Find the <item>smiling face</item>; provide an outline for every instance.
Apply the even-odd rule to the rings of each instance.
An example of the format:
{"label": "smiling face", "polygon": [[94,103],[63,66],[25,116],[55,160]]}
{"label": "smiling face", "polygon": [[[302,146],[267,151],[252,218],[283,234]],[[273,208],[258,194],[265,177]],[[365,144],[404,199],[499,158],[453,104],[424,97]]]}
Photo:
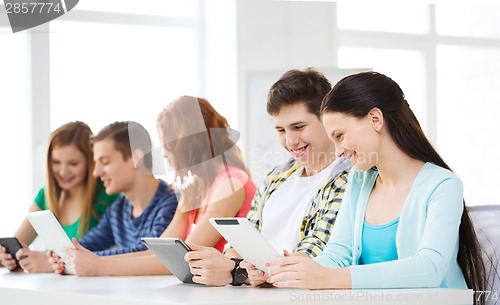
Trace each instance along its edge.
{"label": "smiling face", "polygon": [[343,156],[349,158],[357,171],[365,171],[377,165],[378,161],[379,151],[377,128],[374,124],[373,118],[369,114],[361,119],[338,112],[328,112],[323,114],[322,119],[325,128],[328,135],[335,145],[336,149],[336,155],[339,157]]}
{"label": "smiling face", "polygon": [[122,153],[115,149],[113,140],[106,138],[93,144],[94,159],[96,163],[94,171],[94,175],[102,180],[106,189],[106,193],[110,194],[114,194],[122,192],[125,193],[132,188],[135,175],[135,169],[133,159],[131,156],[126,160],[124,160]]}
{"label": "smiling face", "polygon": [[66,145],[64,146],[58,146],[52,149],[50,160],[51,170],[57,183],[62,190],[70,191],[76,188],[84,186],[84,182],[87,176],[88,165],[84,154],[73,145]]}
{"label": "smiling face", "polygon": [[298,103],[281,107],[279,112],[273,116],[275,128],[278,133],[280,145],[289,152],[301,166],[305,168],[306,174],[313,174],[319,171],[328,165],[335,158],[334,153],[335,152],[333,143],[329,140],[322,123],[315,114],[310,113],[307,109],[305,103]]}

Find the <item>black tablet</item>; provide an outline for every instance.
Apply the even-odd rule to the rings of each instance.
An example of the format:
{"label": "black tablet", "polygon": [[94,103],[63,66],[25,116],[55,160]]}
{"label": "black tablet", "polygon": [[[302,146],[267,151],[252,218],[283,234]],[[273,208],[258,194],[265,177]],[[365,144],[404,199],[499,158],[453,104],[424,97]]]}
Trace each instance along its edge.
{"label": "black tablet", "polygon": [[0,238],[0,245],[4,247],[5,247],[7,252],[12,255],[13,258],[16,262],[17,268],[19,268],[19,262],[17,258],[16,259],[16,254],[22,247],[21,243],[19,241],[16,237],[6,237],[4,238]]}
{"label": "black tablet", "polygon": [[191,250],[188,245],[185,244],[184,241],[178,238],[141,238],[142,241],[158,258],[182,283],[194,283],[192,280],[193,275],[191,274],[189,264],[184,259],[185,254]]}

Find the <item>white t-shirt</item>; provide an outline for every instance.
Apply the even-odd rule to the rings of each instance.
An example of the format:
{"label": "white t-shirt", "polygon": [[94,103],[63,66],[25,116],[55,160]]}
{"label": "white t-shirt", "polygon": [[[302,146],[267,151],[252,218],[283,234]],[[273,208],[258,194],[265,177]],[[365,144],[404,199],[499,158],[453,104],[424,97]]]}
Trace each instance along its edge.
{"label": "white t-shirt", "polygon": [[284,249],[290,252],[295,248],[300,239],[300,230],[301,222],[304,217],[311,202],[337,162],[338,159],[320,172],[312,176],[302,177],[303,169],[302,167],[298,169],[280,186],[275,191],[270,197],[263,208],[262,216],[261,233],[270,244],[276,249],[278,253],[282,254]]}

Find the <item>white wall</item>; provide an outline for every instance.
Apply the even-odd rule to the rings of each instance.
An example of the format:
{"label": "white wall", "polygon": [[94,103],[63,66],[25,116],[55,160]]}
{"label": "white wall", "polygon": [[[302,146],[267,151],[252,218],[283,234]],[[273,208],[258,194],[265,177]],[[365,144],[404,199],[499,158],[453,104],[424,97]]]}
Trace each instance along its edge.
{"label": "white wall", "polygon": [[[281,151],[276,141],[267,143],[275,134],[274,128],[268,130],[268,134],[250,135],[254,131],[248,119],[257,116],[250,113],[255,112],[262,114],[260,118],[267,126],[271,126],[270,119],[265,110],[265,100],[269,87],[286,71],[290,69],[302,69],[308,67],[316,67],[320,70],[327,70],[335,67],[337,53],[333,46],[333,40],[335,36],[333,24],[335,20],[334,11],[334,4],[330,2],[297,2],[293,1],[239,0],[237,4],[238,48],[238,68],[239,98],[241,105],[240,120],[244,137],[247,158],[255,180],[259,181],[269,168],[268,164],[263,164],[262,157],[269,161],[278,161],[287,155],[270,154],[263,157],[262,152],[254,143],[255,139],[266,141],[264,145],[274,152]],[[248,102],[259,98],[264,99],[257,106]],[[255,92],[254,88],[265,89]]]}
{"label": "white wall", "polygon": [[[262,153],[251,154],[255,147],[251,139],[258,139],[260,134],[252,135],[256,130],[248,120],[262,103],[255,105],[254,100],[265,100],[268,86],[287,70],[294,68],[301,69],[312,66],[324,71],[335,68],[369,68],[392,77],[401,87],[430,141],[434,144],[445,160],[464,182],[465,199],[470,204],[500,203],[500,190],[496,185],[496,174],[500,169],[498,157],[500,150],[496,140],[500,122],[492,117],[500,111],[498,100],[498,89],[500,62],[500,5],[492,3],[441,3],[435,4],[422,3],[400,4],[342,1],[333,2],[246,0],[237,0],[238,81],[239,97],[241,105],[240,120],[246,146],[247,158],[257,180],[262,177],[266,169],[261,166]],[[267,133],[258,130],[266,139],[276,132],[270,128]],[[259,120],[269,125],[271,119],[264,114]],[[276,143],[270,143],[267,147],[279,150]]]}
{"label": "white wall", "polygon": [[43,183],[45,167],[45,147],[49,133],[63,123],[73,120],[83,120],[96,132],[106,124],[119,120],[135,120],[144,125],[151,134],[154,143],[158,142],[156,131],[156,118],[159,111],[180,94],[206,97],[238,130],[238,113],[236,63],[236,5],[234,0],[181,0],[143,1],[139,6],[132,0],[109,1],[104,4],[98,0],[87,0],[66,15],[36,28],[13,34],[3,4],[0,0],[0,100],[5,110],[0,112],[0,138],[3,142],[0,157],[4,164],[0,187],[3,197],[0,208],[0,236],[12,235],[26,214],[38,189]]}

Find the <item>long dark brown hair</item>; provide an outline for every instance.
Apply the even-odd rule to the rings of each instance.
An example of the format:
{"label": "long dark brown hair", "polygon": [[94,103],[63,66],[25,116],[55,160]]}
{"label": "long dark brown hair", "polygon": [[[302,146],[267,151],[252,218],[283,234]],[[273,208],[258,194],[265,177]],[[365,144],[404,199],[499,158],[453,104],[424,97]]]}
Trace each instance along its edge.
{"label": "long dark brown hair", "polygon": [[[339,81],[325,97],[322,103],[322,113],[337,112],[358,118],[363,118],[375,107],[382,111],[389,133],[399,149],[412,158],[426,162],[431,162],[441,167],[451,170],[436,151],[423,132],[418,121],[409,106],[399,85],[390,78],[377,72],[364,72],[348,76]],[[466,207],[463,200],[464,207],[459,230],[459,247],[457,261],[463,273],[468,287],[476,291],[484,291],[486,286],[485,268],[482,258],[479,243]],[[475,299],[477,304],[484,304],[484,298]]]}
{"label": "long dark brown hair", "polygon": [[[182,96],[171,103],[159,114],[157,122],[159,132],[165,149],[173,155],[172,165],[175,170],[176,181],[184,181],[188,175],[192,175],[192,180],[180,189],[189,210],[201,207],[201,201],[207,195],[208,191],[215,179],[220,173],[219,167],[221,163],[209,161],[215,158],[221,158],[225,166],[234,166],[244,171],[250,176],[241,152],[237,146],[226,118],[219,114],[206,99],[187,96]],[[179,187],[175,182],[174,186]]]}

